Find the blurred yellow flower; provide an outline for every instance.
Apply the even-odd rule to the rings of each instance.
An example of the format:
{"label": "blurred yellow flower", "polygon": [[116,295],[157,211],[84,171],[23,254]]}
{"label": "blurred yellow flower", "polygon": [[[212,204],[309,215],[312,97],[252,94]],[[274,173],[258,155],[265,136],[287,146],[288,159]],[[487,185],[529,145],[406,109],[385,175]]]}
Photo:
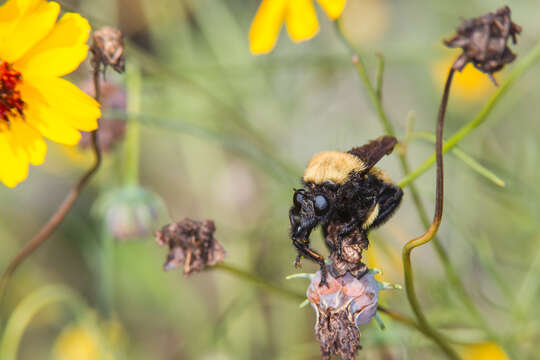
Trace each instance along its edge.
{"label": "blurred yellow flower", "polygon": [[106,321],[99,321],[92,312],[89,317],[77,324],[66,327],[56,339],[53,350],[54,360],[115,360],[119,354],[123,353],[127,342],[127,338],[123,327],[121,323],[114,319]]}
{"label": "blurred yellow flower", "polygon": [[64,330],[57,339],[54,346],[54,355],[57,360],[97,360],[101,359],[100,345],[98,336],[88,328],[81,326],[73,326]]}
{"label": "blurred yellow flower", "polygon": [[57,23],[60,10],[59,3],[43,0],[8,0],[0,8],[0,181],[10,188],[27,178],[29,164],[38,165],[43,163],[46,152],[44,137],[56,142],[68,145],[76,145],[81,136],[79,130],[88,131],[96,130],[100,113],[99,104],[68,81],[61,77],[74,71],[87,56],[88,48],[86,44],[91,29],[87,20],[75,13],[65,13]]}
{"label": "blurred yellow flower", "polygon": [[495,343],[491,342],[487,342],[485,343],[480,343],[465,345],[459,350],[460,356],[462,360],[509,360],[509,358],[501,347]]}
{"label": "blurred yellow flower", "polygon": [[[283,23],[285,22],[289,35],[293,41],[299,42],[308,40],[315,36],[319,29],[319,24],[317,18],[313,0],[262,0],[251,26],[249,34],[250,50],[254,55],[264,54],[269,52],[274,48]],[[335,19],[339,17],[345,6],[346,0],[316,0],[331,19]]]}
{"label": "blurred yellow flower", "polygon": [[[343,13],[340,19],[339,24],[342,31],[346,37],[351,43],[359,46],[363,46],[375,44],[381,39],[391,24],[392,20],[392,14],[387,0],[348,0],[347,5],[347,11]],[[357,20],[362,18],[362,22]]]}
{"label": "blurred yellow flower", "polygon": [[[452,85],[452,95],[462,100],[473,102],[485,99],[488,95],[494,91],[495,87],[487,75],[476,69],[472,64],[468,64],[463,70],[462,72],[457,72],[455,73]],[[432,66],[432,77],[436,85],[442,89],[443,86],[450,67],[456,58],[453,56],[436,61]]]}

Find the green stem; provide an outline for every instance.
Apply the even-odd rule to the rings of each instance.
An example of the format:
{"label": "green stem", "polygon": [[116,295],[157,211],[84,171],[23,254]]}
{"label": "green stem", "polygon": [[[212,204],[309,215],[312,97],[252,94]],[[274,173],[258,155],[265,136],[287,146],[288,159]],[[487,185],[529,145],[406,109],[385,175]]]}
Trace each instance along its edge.
{"label": "green stem", "polygon": [[455,70],[451,68],[448,74],[437,119],[436,144],[437,165],[436,188],[436,196],[435,213],[432,221],[425,233],[418,237],[407,242],[403,248],[402,256],[405,282],[405,287],[408,299],[412,309],[415,314],[420,326],[433,335],[436,342],[444,352],[448,358],[452,359],[459,360],[458,354],[448,345],[446,341],[428,322],[426,317],[423,312],[415,291],[413,271],[411,261],[411,254],[413,249],[427,243],[433,239],[437,232],[442,221],[444,192],[443,160],[442,147],[442,138],[444,122],[451,84]]}
{"label": "green stem", "polygon": [[135,186],[139,184],[139,163],[140,141],[140,124],[136,119],[139,115],[141,111],[141,74],[140,69],[136,63],[129,63],[127,70],[127,113],[133,116],[135,119],[129,117],[128,122],[125,144],[124,163],[124,184]]}
{"label": "green stem", "polygon": [[305,300],[306,296],[302,294],[279,286],[271,283],[260,277],[244,270],[240,269],[233,265],[222,263],[214,266],[213,269],[216,269],[224,271],[249,282],[256,286],[257,286],[274,293],[291,299],[301,301]]}
{"label": "green stem", "polygon": [[34,292],[24,299],[15,309],[8,320],[0,345],[0,358],[3,360],[16,360],[19,345],[25,330],[32,319],[41,309],[54,303],[62,302],[67,304],[77,312],[78,309],[85,307],[84,303],[80,300],[78,296],[69,289],[63,286],[51,285],[40,289]]}
{"label": "green stem", "polygon": [[[495,184],[500,187],[505,187],[505,182],[501,179],[498,176],[478,162],[472,157],[463,151],[458,148],[453,148],[452,152],[456,157],[462,161],[471,168],[475,172],[489,180]],[[409,135],[407,139],[423,139],[435,144],[435,135],[425,132],[414,132]]]}
{"label": "green stem", "polygon": [[[470,122],[466,124],[444,143],[443,154],[456,146],[462,140],[477,127],[483,123],[496,105],[503,97],[517,80],[531,67],[537,63],[540,59],[540,41],[528,55],[523,58],[513,69],[499,87],[495,93],[481,111]],[[432,154],[425,162],[416,169],[406,175],[398,185],[402,187],[408,186],[417,178],[427,171],[435,162],[435,154]]]}
{"label": "green stem", "polygon": [[385,112],[382,104],[376,90],[372,85],[367,73],[367,70],[362,60],[359,56],[355,54],[352,61],[366,89],[368,95],[372,103],[375,108],[377,115],[386,133],[395,136],[395,133],[391,124]]}
{"label": "green stem", "polygon": [[114,309],[114,274],[115,276],[114,267],[114,258],[115,240],[105,225],[103,223],[101,233],[101,247],[99,257],[99,302],[100,307],[103,313],[106,317],[110,317],[113,313]]}
{"label": "green stem", "polygon": [[382,102],[382,97],[383,77],[385,65],[385,60],[383,55],[380,51],[376,53],[378,61],[377,64],[376,76],[376,80],[375,91],[379,102]]}

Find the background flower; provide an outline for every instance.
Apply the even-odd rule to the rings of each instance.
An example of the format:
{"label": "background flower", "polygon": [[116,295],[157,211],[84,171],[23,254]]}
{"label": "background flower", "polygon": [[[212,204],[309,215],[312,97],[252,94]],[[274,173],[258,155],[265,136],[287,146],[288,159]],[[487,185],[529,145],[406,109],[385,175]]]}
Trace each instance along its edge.
{"label": "background flower", "polygon": [[[285,22],[289,35],[293,41],[298,42],[305,41],[310,39],[317,34],[319,27],[313,0],[263,0],[251,25],[249,36],[251,52],[256,55],[270,52],[274,48],[283,23]],[[317,0],[323,9],[331,19],[335,19],[339,17],[345,6],[346,0]]]}
{"label": "background flower", "polygon": [[75,13],[66,13],[56,22],[61,7],[56,3],[43,0],[10,0],[0,7],[0,73],[1,77],[0,126],[0,157],[2,161],[0,168],[0,180],[9,187],[14,187],[27,177],[29,164],[38,165],[43,163],[46,152],[46,146],[43,137],[62,144],[75,145],[81,137],[79,130],[90,131],[97,129],[97,120],[100,115],[99,104],[68,81],[61,77],[74,71],[87,56],[89,46],[85,44],[91,31],[87,20]]}
{"label": "background flower", "polygon": [[509,360],[509,358],[501,347],[495,343],[491,342],[482,343],[470,344],[462,347],[459,352],[463,360]]}

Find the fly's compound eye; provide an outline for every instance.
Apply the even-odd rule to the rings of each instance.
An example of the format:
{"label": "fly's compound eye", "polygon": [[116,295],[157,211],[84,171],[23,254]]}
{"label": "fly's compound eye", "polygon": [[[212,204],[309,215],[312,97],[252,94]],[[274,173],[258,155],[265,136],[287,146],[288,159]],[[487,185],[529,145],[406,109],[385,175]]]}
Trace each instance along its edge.
{"label": "fly's compound eye", "polygon": [[301,205],[304,200],[305,191],[303,190],[299,190],[297,191],[296,191],[293,197],[293,202],[295,207],[297,208],[301,208]]}
{"label": "fly's compound eye", "polygon": [[315,215],[320,216],[324,215],[328,212],[329,208],[329,203],[326,197],[322,195],[316,195],[313,203],[314,205]]}

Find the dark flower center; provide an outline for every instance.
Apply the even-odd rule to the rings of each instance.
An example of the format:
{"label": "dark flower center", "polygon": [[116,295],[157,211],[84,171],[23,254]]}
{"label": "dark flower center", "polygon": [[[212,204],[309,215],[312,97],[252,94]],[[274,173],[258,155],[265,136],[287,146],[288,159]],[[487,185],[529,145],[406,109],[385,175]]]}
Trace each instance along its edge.
{"label": "dark flower center", "polygon": [[0,131],[1,131],[10,125],[10,117],[17,116],[23,116],[23,109],[25,104],[21,98],[21,93],[17,88],[22,80],[21,74],[12,67],[9,63],[0,60]]}

